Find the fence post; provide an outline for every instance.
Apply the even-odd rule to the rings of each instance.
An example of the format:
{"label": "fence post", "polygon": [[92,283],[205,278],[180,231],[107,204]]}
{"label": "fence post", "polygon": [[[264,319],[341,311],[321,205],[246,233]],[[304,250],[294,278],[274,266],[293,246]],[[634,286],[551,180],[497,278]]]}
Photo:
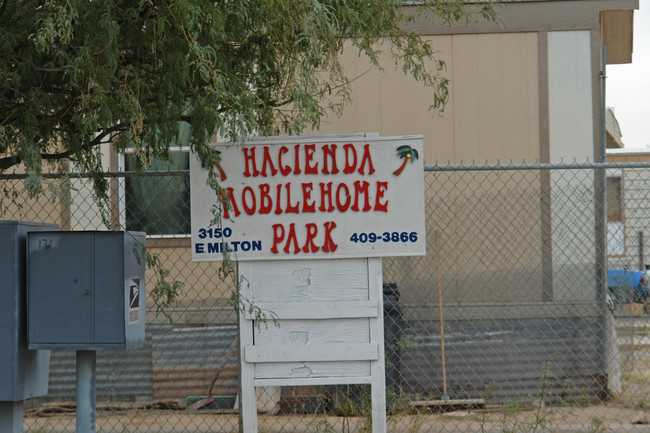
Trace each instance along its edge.
{"label": "fence post", "polygon": [[[607,363],[607,334],[606,330],[607,318],[606,300],[607,296],[607,257],[606,253],[607,239],[606,226],[607,222],[606,191],[607,186],[606,179],[606,169],[604,165],[595,170],[596,195],[595,206],[596,216],[595,220],[596,234],[596,264],[598,283],[598,298],[600,306],[599,346],[600,364],[600,370],[598,378],[598,398],[602,401],[606,401],[609,397],[608,392]],[[601,164],[606,162],[606,101],[606,63],[607,47],[602,45],[601,68],[601,133],[598,160]]]}

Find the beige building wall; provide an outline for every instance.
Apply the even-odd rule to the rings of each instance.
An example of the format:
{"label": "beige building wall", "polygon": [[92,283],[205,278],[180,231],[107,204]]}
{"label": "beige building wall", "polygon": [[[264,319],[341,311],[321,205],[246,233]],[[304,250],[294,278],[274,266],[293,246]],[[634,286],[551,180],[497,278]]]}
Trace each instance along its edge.
{"label": "beige building wall", "polygon": [[[92,184],[88,179],[44,179],[42,185],[45,193],[35,198],[24,199],[27,195],[24,180],[14,180],[4,181],[0,193],[0,219],[6,219],[59,224],[61,230],[107,230],[106,226],[103,224],[99,209],[94,200],[92,193]],[[45,173],[61,173],[60,166],[71,167],[74,171],[74,164],[63,162],[62,164],[42,167]],[[108,160],[110,153],[110,144],[103,144],[100,151],[103,156],[103,166],[108,169],[110,165]],[[20,165],[13,170],[14,174],[25,174],[24,166]],[[19,202],[11,200],[14,193],[20,198]],[[6,193],[2,190],[6,189]]]}
{"label": "beige building wall", "polygon": [[441,116],[428,109],[433,102],[433,93],[395,66],[387,54],[382,60],[384,71],[372,70],[366,61],[358,57],[354,49],[348,49],[342,59],[351,82],[352,101],[345,109],[341,118],[331,115],[324,119],[317,133],[342,133],[377,132],[382,136],[424,134],[424,165],[435,164],[510,161],[536,161],[540,155],[539,130],[538,46],[537,33],[498,33],[426,37],[447,67],[442,74],[450,80],[450,100]]}
{"label": "beige building wall", "polygon": [[[443,74],[449,78],[450,100],[441,116],[429,110],[433,97],[432,91],[393,67],[388,57],[382,60],[386,70],[369,72],[369,65],[359,60],[354,52],[348,52],[344,60],[349,76],[354,78],[351,86],[352,101],[340,117],[329,117],[322,122],[319,133],[378,132],[381,136],[424,134],[424,165],[527,162],[540,160],[540,101],[538,51],[538,33],[507,33],[434,36],[427,37],[447,67]],[[427,237],[427,257],[384,258],[384,277],[398,284],[404,304],[411,306],[405,314],[419,316],[418,307],[437,303],[438,262],[443,302],[473,304],[543,301],[540,186],[539,173],[491,172],[462,173],[446,172],[425,174]],[[494,182],[504,183],[500,191],[491,188]],[[436,232],[440,248],[436,250]],[[421,314],[429,314],[425,306]]]}
{"label": "beige building wall", "polygon": [[[30,197],[24,179],[9,180],[0,180],[0,219],[20,221],[58,224],[62,230],[67,228],[69,218],[68,193],[70,189],[69,182],[59,179],[43,179],[41,183],[43,193],[34,197]],[[25,174],[25,168],[22,164],[2,174],[12,174],[21,175]],[[45,173],[50,172],[58,172],[58,168],[45,166],[43,169]]]}
{"label": "beige building wall", "polygon": [[[3,185],[0,188],[0,219],[9,220],[48,223],[57,224],[63,227],[67,221],[65,215],[67,210],[62,204],[58,195],[53,195],[48,192],[35,198],[25,198],[27,195],[23,180],[13,181],[6,181],[2,180]],[[62,182],[57,180],[52,180],[54,188],[60,188]],[[13,198],[14,193],[18,194],[16,202]]]}

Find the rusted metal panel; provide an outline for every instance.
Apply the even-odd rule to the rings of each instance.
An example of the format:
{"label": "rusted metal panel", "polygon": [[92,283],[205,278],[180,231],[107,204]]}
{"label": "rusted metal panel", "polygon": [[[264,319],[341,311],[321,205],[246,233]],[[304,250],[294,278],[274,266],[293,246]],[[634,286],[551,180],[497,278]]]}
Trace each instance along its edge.
{"label": "rusted metal panel", "polygon": [[[212,396],[236,396],[238,387],[238,369],[236,365],[226,366],[219,374],[215,365],[214,369],[209,367],[195,368],[182,366],[168,367],[158,367],[154,369],[153,374],[154,381],[153,394],[154,400],[186,398],[192,396],[207,396],[210,385],[213,379],[218,375],[218,379],[213,387],[212,392]],[[236,359],[232,362],[237,363]]]}
{"label": "rusted metal panel", "polygon": [[[206,396],[211,383],[217,376],[212,392],[213,395],[222,395],[233,396],[237,394],[238,378],[238,360],[237,351],[229,353],[228,349],[237,335],[237,326],[217,326],[213,327],[198,327],[177,329],[173,330],[169,327],[161,328],[153,334],[153,395],[155,399],[184,398],[191,396]],[[223,370],[219,371],[219,365],[224,365]],[[224,360],[224,356],[229,356],[229,360]]]}

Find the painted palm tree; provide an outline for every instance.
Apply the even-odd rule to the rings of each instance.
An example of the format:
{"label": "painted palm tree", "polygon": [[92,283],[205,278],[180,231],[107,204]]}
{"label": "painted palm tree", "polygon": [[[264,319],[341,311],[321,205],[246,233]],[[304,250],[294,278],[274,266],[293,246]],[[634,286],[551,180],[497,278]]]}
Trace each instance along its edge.
{"label": "painted palm tree", "polygon": [[207,158],[207,160],[202,163],[202,167],[207,169],[210,165],[214,165],[219,172],[220,180],[223,181],[227,179],[227,175],[221,166],[221,152],[217,150],[216,153],[216,157],[211,157]]}
{"label": "painted palm tree", "polygon": [[225,172],[221,166],[221,153],[220,151],[216,151],[217,155],[217,160],[214,164],[217,169],[219,172],[220,177],[221,181],[227,180],[227,176]]}
{"label": "painted palm tree", "polygon": [[401,174],[409,160],[412,162],[419,158],[417,150],[412,148],[407,145],[402,145],[396,149],[398,157],[403,159],[403,161],[399,168],[392,173],[396,176],[399,176]]}

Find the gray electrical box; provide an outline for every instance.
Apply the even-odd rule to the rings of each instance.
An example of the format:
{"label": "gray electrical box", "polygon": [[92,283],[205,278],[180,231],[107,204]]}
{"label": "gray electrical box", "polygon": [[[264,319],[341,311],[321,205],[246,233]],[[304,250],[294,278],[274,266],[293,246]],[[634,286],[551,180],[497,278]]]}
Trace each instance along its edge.
{"label": "gray electrical box", "polygon": [[18,401],[47,394],[48,385],[50,352],[46,350],[28,350],[27,339],[26,280],[26,240],[28,231],[56,230],[57,225],[10,221],[0,221],[0,301],[0,401]]}
{"label": "gray electrical box", "polygon": [[27,261],[28,279],[28,341],[30,349],[96,350],[113,349],[117,350],[139,348],[145,344],[145,234],[138,232],[119,232],[97,231],[63,232],[28,233],[28,257]]}

